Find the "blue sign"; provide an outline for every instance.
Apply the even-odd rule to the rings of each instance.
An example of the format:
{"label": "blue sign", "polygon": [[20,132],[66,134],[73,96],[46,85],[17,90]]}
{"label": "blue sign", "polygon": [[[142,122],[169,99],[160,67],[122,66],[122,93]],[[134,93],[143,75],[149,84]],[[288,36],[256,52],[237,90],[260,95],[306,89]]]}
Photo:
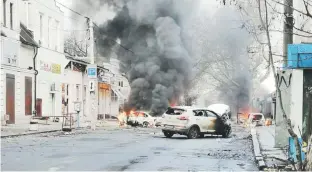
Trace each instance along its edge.
{"label": "blue sign", "polygon": [[87,69],[88,77],[91,78],[97,78],[97,68],[95,67],[90,67]]}
{"label": "blue sign", "polygon": [[288,47],[288,59],[287,68],[312,68],[312,44],[289,44]]}

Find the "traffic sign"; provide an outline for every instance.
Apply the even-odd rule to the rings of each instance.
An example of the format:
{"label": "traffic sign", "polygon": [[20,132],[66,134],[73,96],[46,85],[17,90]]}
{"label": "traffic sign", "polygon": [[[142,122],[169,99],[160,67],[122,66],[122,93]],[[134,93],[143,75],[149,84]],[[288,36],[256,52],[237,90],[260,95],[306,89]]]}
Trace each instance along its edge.
{"label": "traffic sign", "polygon": [[97,67],[93,65],[89,65],[87,69],[87,73],[89,78],[97,78]]}

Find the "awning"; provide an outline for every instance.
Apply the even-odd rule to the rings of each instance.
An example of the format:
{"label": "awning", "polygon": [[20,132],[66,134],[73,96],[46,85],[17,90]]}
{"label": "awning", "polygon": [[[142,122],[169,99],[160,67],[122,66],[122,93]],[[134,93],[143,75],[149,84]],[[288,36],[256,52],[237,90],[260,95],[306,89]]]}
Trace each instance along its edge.
{"label": "awning", "polygon": [[39,46],[33,38],[34,38],[33,33],[27,29],[27,27],[21,23],[20,24],[20,30],[21,28],[20,35],[20,41],[25,44],[36,47],[40,48],[39,47]]}

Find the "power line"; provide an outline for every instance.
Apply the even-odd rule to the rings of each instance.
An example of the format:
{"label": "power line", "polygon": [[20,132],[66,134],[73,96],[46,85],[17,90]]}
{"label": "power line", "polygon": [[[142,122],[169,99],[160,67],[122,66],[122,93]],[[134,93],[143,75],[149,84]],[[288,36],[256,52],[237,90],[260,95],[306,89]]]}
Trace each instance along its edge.
{"label": "power line", "polygon": [[[44,6],[52,11],[59,13],[59,11],[57,11],[51,8],[45,4],[40,2],[41,1],[35,0],[33,0],[40,4]],[[66,17],[74,20],[79,21],[78,19],[68,16],[63,15],[63,17]],[[56,1],[58,3],[61,5],[60,3]],[[83,17],[85,17],[84,15]],[[81,16],[82,16],[82,15],[81,14]]]}
{"label": "power line", "polygon": [[90,18],[86,16],[85,16],[82,14],[72,9],[57,1],[56,1],[58,4],[71,11],[74,13],[75,13],[80,16],[87,18]]}

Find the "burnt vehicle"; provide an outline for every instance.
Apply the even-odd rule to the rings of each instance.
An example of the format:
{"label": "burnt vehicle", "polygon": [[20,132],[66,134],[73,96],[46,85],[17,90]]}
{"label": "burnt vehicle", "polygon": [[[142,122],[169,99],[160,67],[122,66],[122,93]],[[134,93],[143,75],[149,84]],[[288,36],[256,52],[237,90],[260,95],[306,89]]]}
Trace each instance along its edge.
{"label": "burnt vehicle", "polygon": [[166,137],[170,138],[175,134],[186,135],[190,139],[194,139],[200,137],[204,137],[205,134],[223,135],[221,136],[225,138],[229,136],[232,132],[231,123],[227,117],[222,117],[216,113],[208,109],[202,108],[187,107],[169,107],[163,116],[162,125],[162,131]]}

